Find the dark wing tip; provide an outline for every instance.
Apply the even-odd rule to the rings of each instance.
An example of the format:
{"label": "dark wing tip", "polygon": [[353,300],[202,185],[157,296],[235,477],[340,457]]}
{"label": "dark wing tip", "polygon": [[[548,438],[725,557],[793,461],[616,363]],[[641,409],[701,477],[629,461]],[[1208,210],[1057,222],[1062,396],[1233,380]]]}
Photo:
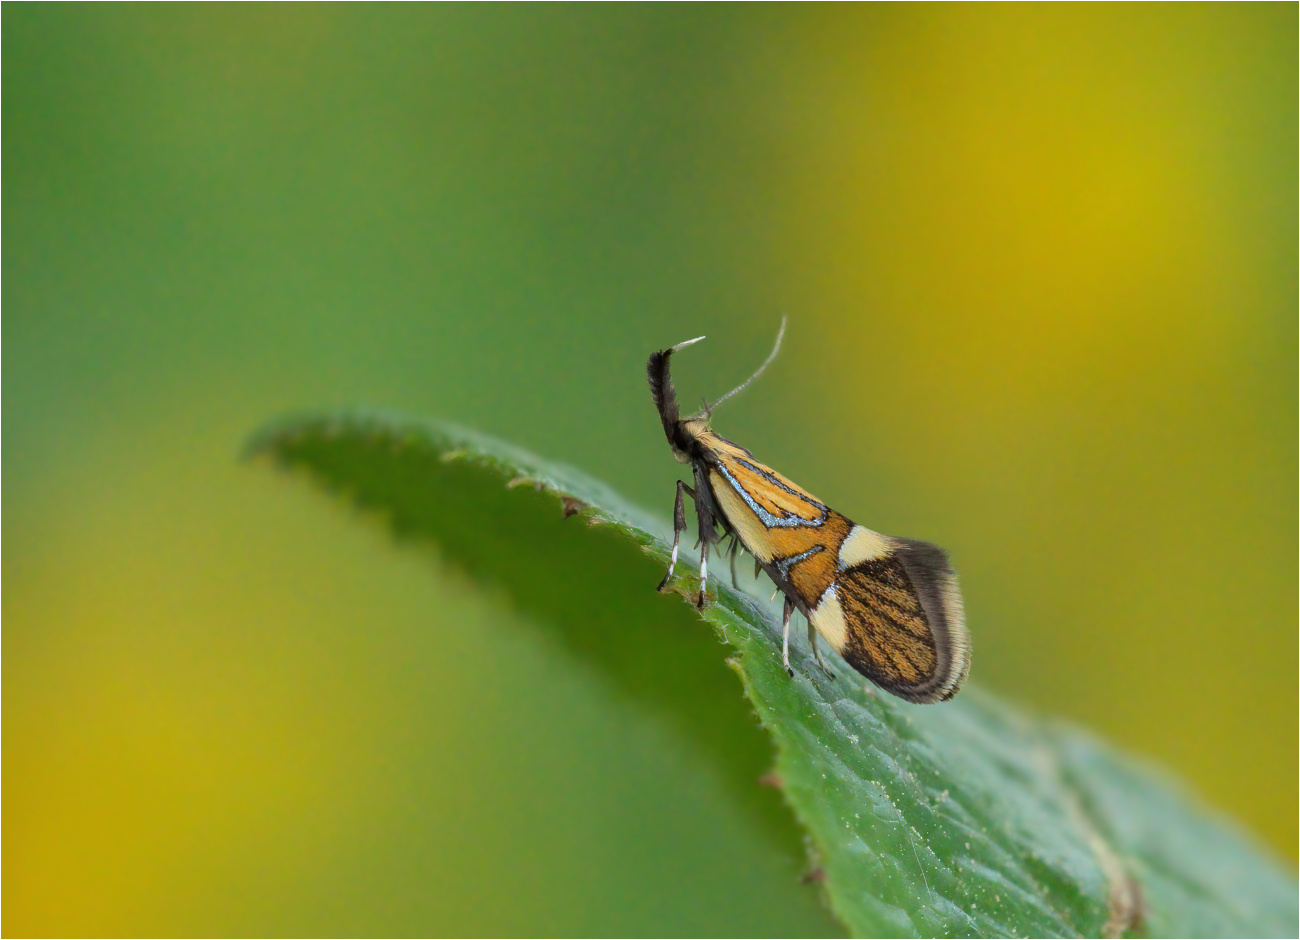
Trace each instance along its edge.
{"label": "dark wing tip", "polygon": [[937,545],[919,540],[896,538],[894,554],[905,570],[915,590],[934,638],[936,657],[935,673],[922,684],[906,689],[890,689],[907,700],[922,703],[942,702],[952,698],[960,688],[969,673],[971,653],[970,637],[966,625],[960,589],[946,552]]}

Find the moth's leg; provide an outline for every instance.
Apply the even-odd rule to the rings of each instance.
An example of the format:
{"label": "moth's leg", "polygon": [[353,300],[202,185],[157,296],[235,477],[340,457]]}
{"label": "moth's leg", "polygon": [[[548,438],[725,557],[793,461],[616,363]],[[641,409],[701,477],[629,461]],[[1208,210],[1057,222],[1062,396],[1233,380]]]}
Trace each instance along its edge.
{"label": "moth's leg", "polygon": [[695,490],[695,501],[700,550],[700,591],[696,607],[702,610],[705,605],[708,576],[708,560],[710,545],[717,540],[713,500],[702,465],[697,462],[693,465],[696,485]]}
{"label": "moth's leg", "polygon": [[808,622],[808,639],[814,653],[815,659],[817,663],[830,679],[834,679],[834,674],[824,660],[819,648],[817,632],[810,619]]}
{"label": "moth's leg", "polygon": [[670,562],[667,573],[658,587],[661,592],[671,579],[678,557],[680,535],[686,527],[684,504],[684,493],[690,495],[693,500],[696,493],[680,479],[677,483],[674,512],[674,530],[672,552]]}
{"label": "moth's leg", "polygon": [[710,541],[707,537],[702,537],[700,565],[700,591],[697,606],[700,610],[704,608],[706,600],[706,592],[708,576],[708,560]]}
{"label": "moth's leg", "polygon": [[786,596],[784,604],[782,629],[783,635],[783,664],[790,677],[794,678],[794,672],[790,665],[788,653],[789,645],[789,631],[791,618],[795,610],[795,606],[792,600]]}
{"label": "moth's leg", "polygon": [[730,565],[731,579],[733,584],[733,588],[738,590],[738,580],[736,570],[736,561],[739,551],[739,538],[734,532],[732,538]]}

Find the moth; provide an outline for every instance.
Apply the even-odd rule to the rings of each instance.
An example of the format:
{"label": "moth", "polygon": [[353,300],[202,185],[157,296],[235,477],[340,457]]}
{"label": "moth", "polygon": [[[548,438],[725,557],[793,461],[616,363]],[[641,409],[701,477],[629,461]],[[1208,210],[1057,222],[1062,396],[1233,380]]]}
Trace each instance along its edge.
{"label": "moth", "polygon": [[733,584],[737,552],[742,548],[755,558],[755,575],[763,570],[783,594],[782,663],[793,678],[789,657],[789,626],[796,610],[806,617],[810,642],[818,665],[830,675],[817,643],[818,633],[854,669],[890,693],[915,703],[934,703],[952,698],[970,671],[970,642],[955,574],[943,549],[927,542],[884,535],[853,522],[759,460],[748,450],[718,435],[710,427],[713,409],[751,384],[777,356],[785,328],[784,319],[771,355],[748,380],[693,416],[681,417],[670,373],[671,355],[705,338],[697,337],[651,354],[646,367],[651,393],[675,459],[690,466],[694,485],[677,481],[671,561],[659,589],[666,587],[677,564],[681,533],[687,529],[684,496],[693,499],[698,520],[700,589],[697,606],[705,606],[710,548],[732,539],[719,553],[730,552]]}

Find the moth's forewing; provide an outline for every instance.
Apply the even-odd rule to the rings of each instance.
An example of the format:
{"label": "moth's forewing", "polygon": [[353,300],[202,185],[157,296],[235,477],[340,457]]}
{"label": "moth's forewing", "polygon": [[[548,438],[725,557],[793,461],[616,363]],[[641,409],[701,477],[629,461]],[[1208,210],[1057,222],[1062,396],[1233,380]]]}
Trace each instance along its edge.
{"label": "moth's forewing", "polygon": [[705,430],[696,439],[707,465],[707,480],[716,506],[730,528],[829,643],[852,667],[895,695],[917,702],[942,701],[955,693],[969,669],[969,645],[956,581],[943,550],[928,543],[884,536],[851,522],[787,479],[754,459],[749,452]]}

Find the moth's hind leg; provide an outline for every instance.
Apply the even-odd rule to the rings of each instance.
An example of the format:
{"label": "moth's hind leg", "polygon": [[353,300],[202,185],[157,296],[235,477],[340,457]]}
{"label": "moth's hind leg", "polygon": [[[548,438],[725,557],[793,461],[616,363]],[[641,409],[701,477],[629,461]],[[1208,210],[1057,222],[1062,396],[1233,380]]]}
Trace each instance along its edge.
{"label": "moth's hind leg", "polygon": [[782,630],[783,638],[783,665],[790,677],[794,678],[794,672],[789,662],[789,634],[790,622],[796,607],[790,598],[786,597],[784,602]]}
{"label": "moth's hind leg", "polygon": [[808,622],[808,638],[814,654],[817,663],[829,678],[834,679],[834,674],[824,660],[819,648],[818,634],[810,619]]}
{"label": "moth's hind leg", "polygon": [[732,532],[732,542],[730,548],[730,571],[733,588],[738,590],[738,581],[736,569],[736,560],[740,550],[739,538],[737,534]]}
{"label": "moth's hind leg", "polygon": [[684,504],[684,494],[688,495],[694,500],[695,492],[690,486],[679,480],[677,484],[674,511],[674,529],[672,550],[670,563],[666,574],[658,586],[658,590],[662,591],[672,577],[678,557],[680,535],[686,528],[686,524]]}

